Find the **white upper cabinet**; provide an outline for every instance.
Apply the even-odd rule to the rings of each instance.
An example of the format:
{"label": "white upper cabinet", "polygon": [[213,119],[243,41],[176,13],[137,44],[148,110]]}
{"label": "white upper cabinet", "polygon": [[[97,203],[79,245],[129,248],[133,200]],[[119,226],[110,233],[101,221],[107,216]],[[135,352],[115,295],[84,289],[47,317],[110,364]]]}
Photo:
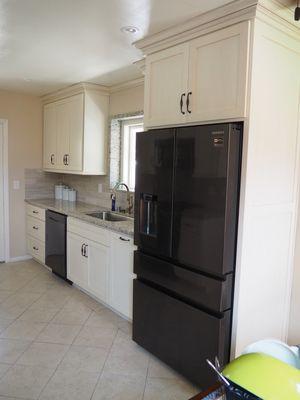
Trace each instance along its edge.
{"label": "white upper cabinet", "polygon": [[151,54],[146,57],[145,84],[145,124],[147,128],[169,125],[177,125],[189,123],[198,123],[218,120],[244,118],[246,114],[246,106],[248,70],[249,35],[250,23],[246,21],[211,33],[177,46]]}
{"label": "white upper cabinet", "polygon": [[188,119],[192,122],[222,119],[242,118],[246,116],[246,97],[248,54],[248,46],[249,24],[247,22],[239,24],[230,27],[196,39],[190,42],[189,91],[189,106]]}
{"label": "white upper cabinet", "polygon": [[57,96],[47,97],[45,101],[49,104],[44,105],[44,156],[43,165],[45,170],[68,173],[94,175],[104,175],[107,173],[106,169],[107,147],[107,131],[109,98],[107,92],[94,89],[85,90],[84,86],[80,85],[76,92],[73,88],[74,94],[61,92]]}
{"label": "white upper cabinet", "polygon": [[56,157],[57,142],[56,125],[56,120],[57,116],[55,107],[53,104],[49,104],[44,107],[44,151],[43,156],[44,164],[44,168],[49,170],[54,168],[57,162]]}
{"label": "white upper cabinet", "polygon": [[188,61],[188,53],[189,49],[188,44],[182,44],[148,56],[146,60],[145,91],[145,121],[147,121],[147,126],[156,126],[183,123],[185,120],[185,106],[187,87]]}

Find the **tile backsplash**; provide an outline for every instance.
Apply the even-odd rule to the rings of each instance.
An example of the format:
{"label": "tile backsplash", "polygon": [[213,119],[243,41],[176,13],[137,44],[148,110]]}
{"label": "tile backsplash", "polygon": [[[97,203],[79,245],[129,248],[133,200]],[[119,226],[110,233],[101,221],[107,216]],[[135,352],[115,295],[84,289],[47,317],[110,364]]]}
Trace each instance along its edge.
{"label": "tile backsplash", "polygon": [[[25,198],[28,199],[54,198],[54,186],[59,183],[62,183],[77,190],[77,200],[83,202],[97,205],[100,207],[111,208],[111,193],[108,175],[104,176],[86,176],[69,174],[49,173],[39,169],[25,169]],[[125,209],[127,196],[126,192],[118,191],[117,196],[117,205]],[[99,183],[102,187],[102,192],[99,193]]]}

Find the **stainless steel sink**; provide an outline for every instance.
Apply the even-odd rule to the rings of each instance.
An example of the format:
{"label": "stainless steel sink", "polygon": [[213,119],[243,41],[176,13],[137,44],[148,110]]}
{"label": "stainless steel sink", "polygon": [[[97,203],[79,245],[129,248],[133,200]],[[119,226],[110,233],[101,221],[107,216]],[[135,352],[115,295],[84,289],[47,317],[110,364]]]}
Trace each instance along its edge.
{"label": "stainless steel sink", "polygon": [[123,221],[130,220],[130,217],[121,216],[121,215],[107,211],[103,211],[99,212],[95,212],[86,214],[87,215],[96,218],[106,221],[115,222],[119,222]]}

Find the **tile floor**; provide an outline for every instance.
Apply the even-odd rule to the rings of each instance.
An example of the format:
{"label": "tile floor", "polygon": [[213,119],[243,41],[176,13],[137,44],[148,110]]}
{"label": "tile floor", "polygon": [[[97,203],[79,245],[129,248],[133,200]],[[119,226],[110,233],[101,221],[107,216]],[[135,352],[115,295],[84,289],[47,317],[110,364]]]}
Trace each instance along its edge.
{"label": "tile floor", "polygon": [[71,400],[187,400],[199,391],[184,379],[133,342],[131,338],[131,325],[126,321],[88,296],[53,275],[44,267],[33,261],[26,261],[18,263],[0,264],[0,400],[16,399]]}

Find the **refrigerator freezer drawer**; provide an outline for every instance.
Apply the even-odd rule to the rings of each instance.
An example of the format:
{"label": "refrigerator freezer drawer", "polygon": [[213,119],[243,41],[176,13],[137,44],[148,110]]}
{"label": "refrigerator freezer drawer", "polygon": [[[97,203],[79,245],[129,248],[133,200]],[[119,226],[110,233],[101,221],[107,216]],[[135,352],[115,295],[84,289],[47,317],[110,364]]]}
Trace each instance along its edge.
{"label": "refrigerator freezer drawer", "polygon": [[206,363],[207,358],[213,360],[216,355],[224,366],[229,360],[230,342],[230,331],[231,311],[224,312],[224,317],[219,319],[155,289],[135,279],[134,284],[133,319],[133,340],[178,371],[189,379],[202,387],[206,387],[215,382],[216,378]]}
{"label": "refrigerator freezer drawer", "polygon": [[141,279],[152,283],[173,293],[177,297],[183,298],[199,307],[216,312],[222,312],[232,307],[232,289],[233,279],[232,274],[225,276],[224,280],[214,279],[162,260],[158,258],[147,255],[137,250],[134,255],[134,273]]}

